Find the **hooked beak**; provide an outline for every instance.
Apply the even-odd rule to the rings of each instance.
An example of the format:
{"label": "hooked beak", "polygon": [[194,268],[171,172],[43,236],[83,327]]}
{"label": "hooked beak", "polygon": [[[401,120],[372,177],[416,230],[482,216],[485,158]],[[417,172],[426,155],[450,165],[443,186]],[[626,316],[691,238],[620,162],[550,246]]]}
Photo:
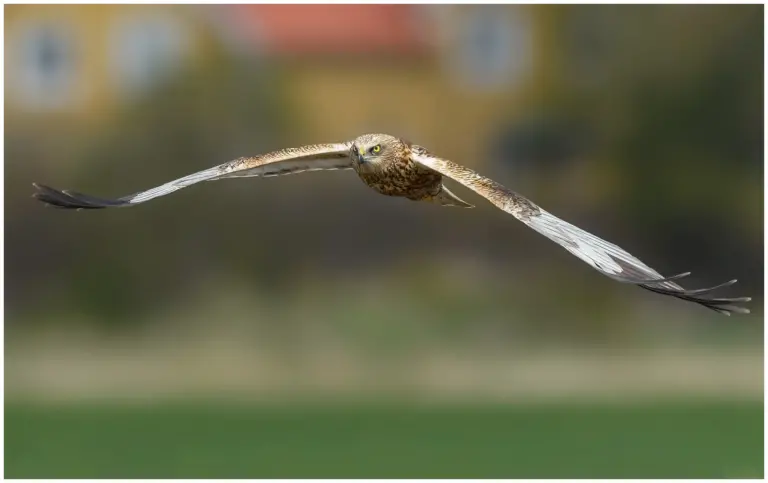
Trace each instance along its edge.
{"label": "hooked beak", "polygon": [[361,164],[366,162],[364,156],[364,151],[360,150],[356,145],[353,149],[354,149],[354,153],[359,163],[361,163]]}

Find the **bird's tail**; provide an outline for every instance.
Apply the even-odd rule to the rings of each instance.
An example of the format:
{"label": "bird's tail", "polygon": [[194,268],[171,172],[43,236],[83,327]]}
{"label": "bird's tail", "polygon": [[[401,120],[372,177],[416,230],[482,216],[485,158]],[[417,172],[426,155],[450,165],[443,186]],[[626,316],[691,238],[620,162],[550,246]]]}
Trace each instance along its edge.
{"label": "bird's tail", "polygon": [[474,206],[468,203],[461,199],[451,192],[448,188],[443,185],[440,192],[429,200],[443,206],[452,206],[466,208],[474,208]]}

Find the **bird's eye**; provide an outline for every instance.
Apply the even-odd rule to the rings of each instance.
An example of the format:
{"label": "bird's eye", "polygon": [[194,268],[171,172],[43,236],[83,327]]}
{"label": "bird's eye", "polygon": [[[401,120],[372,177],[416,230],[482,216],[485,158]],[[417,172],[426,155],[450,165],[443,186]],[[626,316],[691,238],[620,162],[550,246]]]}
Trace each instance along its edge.
{"label": "bird's eye", "polygon": [[381,147],[380,145],[376,145],[371,148],[371,153],[373,153],[375,154],[380,152],[381,151]]}

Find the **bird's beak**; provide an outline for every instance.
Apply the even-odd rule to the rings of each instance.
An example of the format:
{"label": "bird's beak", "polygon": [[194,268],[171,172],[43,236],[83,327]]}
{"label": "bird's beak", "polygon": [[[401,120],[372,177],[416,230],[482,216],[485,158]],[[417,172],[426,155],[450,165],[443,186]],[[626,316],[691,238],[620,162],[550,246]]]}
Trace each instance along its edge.
{"label": "bird's beak", "polygon": [[365,162],[365,159],[363,153],[365,152],[356,147],[355,150],[358,161],[358,162],[363,163]]}

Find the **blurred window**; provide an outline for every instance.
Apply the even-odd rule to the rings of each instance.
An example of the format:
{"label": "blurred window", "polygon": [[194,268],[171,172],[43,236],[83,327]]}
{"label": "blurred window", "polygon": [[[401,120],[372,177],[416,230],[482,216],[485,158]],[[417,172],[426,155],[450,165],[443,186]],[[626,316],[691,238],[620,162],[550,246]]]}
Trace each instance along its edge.
{"label": "blurred window", "polygon": [[166,81],[179,71],[185,62],[189,47],[189,34],[183,22],[168,15],[134,16],[121,18],[115,25],[112,34],[112,71],[121,94],[130,97],[140,94]]}
{"label": "blurred window", "polygon": [[471,8],[463,18],[464,22],[460,33],[458,51],[458,65],[460,78],[463,83],[475,88],[493,89],[508,88],[520,82],[522,77],[531,70],[532,38],[531,19],[522,8],[498,8],[491,6],[479,6]]}
{"label": "blurred window", "polygon": [[48,21],[24,25],[19,28],[17,41],[9,43],[13,50],[10,54],[12,67],[6,71],[12,88],[13,101],[25,107],[35,109],[59,109],[69,107],[76,99],[77,85],[81,81],[75,29],[71,25],[61,22]]}

